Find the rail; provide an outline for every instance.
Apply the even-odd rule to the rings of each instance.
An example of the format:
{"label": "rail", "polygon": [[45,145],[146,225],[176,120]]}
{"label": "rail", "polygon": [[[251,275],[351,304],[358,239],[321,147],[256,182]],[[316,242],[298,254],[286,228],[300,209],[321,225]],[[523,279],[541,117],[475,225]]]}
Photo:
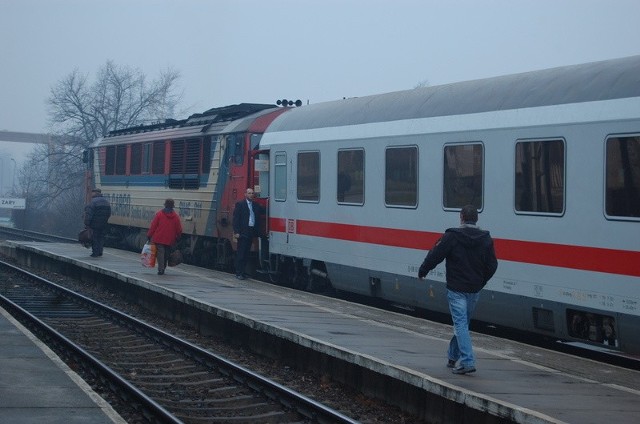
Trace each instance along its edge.
{"label": "rail", "polygon": [[[241,416],[244,422],[289,422],[356,423],[352,419],[243,367],[107,306],[4,262],[0,262],[0,273],[11,273],[29,282],[16,285],[0,282],[0,297],[11,313],[29,321],[41,333],[92,367],[112,387],[116,387],[120,396],[135,400],[145,417],[153,422],[199,422],[216,414],[231,415],[236,419]],[[221,398],[212,399],[215,392],[224,394]],[[76,340],[83,340],[81,347]]]}

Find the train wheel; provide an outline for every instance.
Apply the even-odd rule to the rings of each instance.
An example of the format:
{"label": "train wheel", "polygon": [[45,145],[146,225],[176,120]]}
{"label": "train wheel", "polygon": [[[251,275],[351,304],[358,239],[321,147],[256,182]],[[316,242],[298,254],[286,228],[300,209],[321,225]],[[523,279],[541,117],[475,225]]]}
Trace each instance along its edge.
{"label": "train wheel", "polygon": [[287,287],[303,290],[307,287],[307,281],[305,269],[300,260],[293,258],[284,258],[281,264],[280,271],[281,278],[280,279],[281,284]]}
{"label": "train wheel", "polygon": [[315,293],[321,293],[325,292],[331,288],[331,284],[326,271],[326,267],[324,263],[315,261],[310,264],[308,275],[308,281],[306,289],[307,291]]}

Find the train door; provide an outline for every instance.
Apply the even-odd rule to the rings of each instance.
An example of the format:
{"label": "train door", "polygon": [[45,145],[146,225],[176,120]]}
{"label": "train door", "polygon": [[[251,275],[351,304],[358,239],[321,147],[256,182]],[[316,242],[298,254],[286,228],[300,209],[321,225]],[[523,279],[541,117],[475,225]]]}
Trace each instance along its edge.
{"label": "train door", "polygon": [[[232,240],[233,230],[231,225],[235,203],[244,198],[244,194],[248,185],[247,152],[245,145],[245,134],[241,133],[229,134],[224,136],[224,147],[226,160],[221,170],[223,174],[223,179],[220,185],[221,194],[220,215],[219,221],[224,222],[220,229],[219,227],[218,237],[222,239]],[[236,249],[234,244],[233,251]]]}
{"label": "train door", "polygon": [[251,185],[256,195],[255,201],[261,205],[265,209],[265,214],[261,216],[260,221],[261,234],[258,240],[258,267],[263,270],[269,270],[269,250],[267,233],[269,235],[269,183],[270,179],[269,158],[269,150],[256,150],[251,153],[252,162],[250,165],[250,177]]}

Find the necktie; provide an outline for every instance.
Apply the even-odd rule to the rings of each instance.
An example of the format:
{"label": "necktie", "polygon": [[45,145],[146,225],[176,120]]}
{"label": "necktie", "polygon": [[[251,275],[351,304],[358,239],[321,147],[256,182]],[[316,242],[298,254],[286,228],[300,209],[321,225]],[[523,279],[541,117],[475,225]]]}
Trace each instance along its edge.
{"label": "necktie", "polygon": [[249,222],[249,226],[252,227],[255,225],[255,217],[252,206],[252,202],[248,201],[248,205],[250,213]]}

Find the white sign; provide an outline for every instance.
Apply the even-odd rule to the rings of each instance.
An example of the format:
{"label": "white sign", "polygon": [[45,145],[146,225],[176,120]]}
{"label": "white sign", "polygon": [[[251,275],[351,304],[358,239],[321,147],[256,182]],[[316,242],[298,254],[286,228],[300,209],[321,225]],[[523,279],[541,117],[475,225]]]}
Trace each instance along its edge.
{"label": "white sign", "polygon": [[269,170],[269,162],[268,160],[260,159],[255,159],[254,163],[254,167],[255,171],[260,172],[268,172]]}
{"label": "white sign", "polygon": [[0,198],[0,208],[7,209],[25,209],[26,207],[26,199],[22,198]]}

